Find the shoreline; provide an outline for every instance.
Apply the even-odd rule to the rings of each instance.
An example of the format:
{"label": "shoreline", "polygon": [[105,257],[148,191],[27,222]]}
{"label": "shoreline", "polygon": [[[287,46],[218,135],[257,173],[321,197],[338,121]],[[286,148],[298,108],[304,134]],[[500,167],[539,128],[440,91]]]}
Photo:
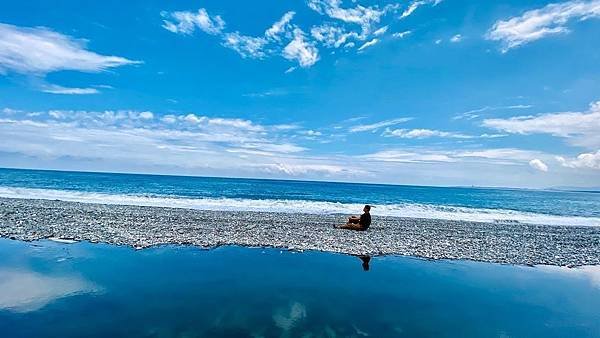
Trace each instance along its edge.
{"label": "shoreline", "polygon": [[552,265],[567,266],[600,265],[600,227],[489,223],[374,216],[374,221],[369,231],[361,232],[333,229],[333,225],[343,223],[346,217],[342,215],[290,214],[282,213],[231,211],[212,211],[158,207],[94,204],[48,200],[0,198],[0,237],[29,241],[53,237],[130,246],[136,248],[164,245],[187,245],[208,248],[230,245],[250,247],[269,247],[288,250],[309,250],[356,255],[395,255],[429,259],[465,260],[522,265]]}

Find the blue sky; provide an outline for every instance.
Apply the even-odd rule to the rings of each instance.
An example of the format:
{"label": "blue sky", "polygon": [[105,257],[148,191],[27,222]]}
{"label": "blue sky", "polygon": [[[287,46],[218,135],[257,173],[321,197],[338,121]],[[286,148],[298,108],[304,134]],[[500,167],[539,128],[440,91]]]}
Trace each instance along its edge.
{"label": "blue sky", "polygon": [[600,20],[600,0],[555,2],[539,1],[377,1],[301,0],[295,1],[55,1],[32,1],[4,3],[0,16],[0,166],[34,168],[348,181],[436,185],[471,185],[529,187],[600,186]]}

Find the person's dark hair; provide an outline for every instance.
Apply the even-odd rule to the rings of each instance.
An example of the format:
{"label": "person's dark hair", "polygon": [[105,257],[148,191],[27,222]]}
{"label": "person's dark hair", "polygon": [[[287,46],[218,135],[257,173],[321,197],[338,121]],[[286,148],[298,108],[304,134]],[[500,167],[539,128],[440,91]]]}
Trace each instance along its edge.
{"label": "person's dark hair", "polygon": [[365,205],[364,208],[369,211],[370,211],[371,207],[370,205]]}

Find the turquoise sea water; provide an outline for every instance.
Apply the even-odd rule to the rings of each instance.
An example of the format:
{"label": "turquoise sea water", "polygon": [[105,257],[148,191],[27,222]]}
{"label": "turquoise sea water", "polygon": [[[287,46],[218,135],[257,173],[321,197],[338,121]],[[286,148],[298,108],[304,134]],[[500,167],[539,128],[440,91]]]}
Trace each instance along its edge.
{"label": "turquoise sea water", "polygon": [[400,257],[377,257],[370,260],[368,272],[362,260],[352,256],[313,252],[297,253],[270,249],[226,247],[210,250],[169,246],[137,251],[130,248],[88,243],[65,244],[43,241],[30,243],[0,239],[0,336],[5,337],[600,337],[600,268],[591,267],[576,269],[514,266],[458,261],[430,261]]}
{"label": "turquoise sea water", "polygon": [[319,182],[195,177],[71,172],[8,169],[0,169],[0,197],[39,198],[86,202],[159,206],[203,209],[355,214],[367,203],[375,205],[373,215],[467,220],[493,222],[513,221],[541,224],[600,226],[600,193],[539,190],[447,187],[405,186]]}

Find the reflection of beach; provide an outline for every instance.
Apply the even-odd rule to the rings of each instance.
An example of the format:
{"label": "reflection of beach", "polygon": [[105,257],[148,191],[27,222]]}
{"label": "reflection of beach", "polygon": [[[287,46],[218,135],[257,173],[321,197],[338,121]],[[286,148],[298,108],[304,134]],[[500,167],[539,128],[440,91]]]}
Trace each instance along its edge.
{"label": "reflection of beach", "polygon": [[73,276],[52,276],[46,275],[32,271],[15,269],[11,270],[0,270],[0,310],[7,310],[15,312],[28,312],[35,311],[58,299],[73,295],[95,292],[97,288],[87,281],[79,277]]}

